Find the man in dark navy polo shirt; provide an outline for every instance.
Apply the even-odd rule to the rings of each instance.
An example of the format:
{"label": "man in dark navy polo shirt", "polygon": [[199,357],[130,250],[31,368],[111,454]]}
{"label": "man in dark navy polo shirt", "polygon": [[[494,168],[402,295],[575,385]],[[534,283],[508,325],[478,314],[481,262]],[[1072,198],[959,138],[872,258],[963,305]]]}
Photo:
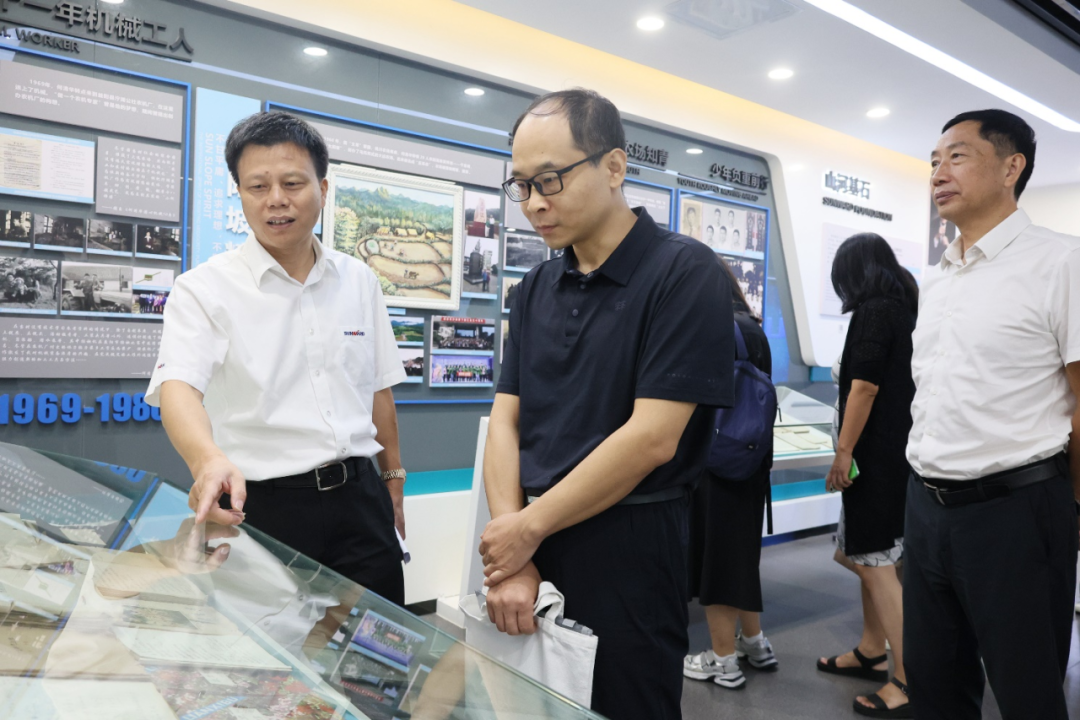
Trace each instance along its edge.
{"label": "man in dark navy polo shirt", "polygon": [[565,615],[593,629],[599,639],[591,707],[614,720],[681,718],[682,663],[688,644],[686,553],[688,487],[701,471],[709,439],[710,408],[731,404],[734,346],[730,290],[712,251],[696,240],[659,228],[643,209],[630,210],[621,191],[626,169],[625,136],[617,108],[594,92],[578,89],[538,97],[518,121],[513,131],[513,175],[504,187],[551,248],[566,253],[535,268],[521,281],[512,307],[501,377],[491,415],[483,470],[492,518],[482,537],[489,611],[500,630],[513,634],[534,632],[533,607],[541,578],[553,582],[566,596]]}

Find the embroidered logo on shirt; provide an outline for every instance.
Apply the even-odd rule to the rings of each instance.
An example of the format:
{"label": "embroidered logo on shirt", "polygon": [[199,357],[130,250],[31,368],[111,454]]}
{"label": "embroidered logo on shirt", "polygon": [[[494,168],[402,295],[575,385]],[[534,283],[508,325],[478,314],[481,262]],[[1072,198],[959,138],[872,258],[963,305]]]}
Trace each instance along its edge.
{"label": "embroidered logo on shirt", "polygon": [[344,331],[344,335],[347,336],[361,337],[365,337],[365,331],[356,330],[354,331]]}
{"label": "embroidered logo on shirt", "polygon": [[620,301],[616,303],[615,307],[615,311],[621,311],[625,309],[627,304],[625,301]]}
{"label": "embroidered logo on shirt", "polygon": [[165,365],[165,363],[161,363],[159,364],[158,364],[156,369],[160,369],[164,367]]}

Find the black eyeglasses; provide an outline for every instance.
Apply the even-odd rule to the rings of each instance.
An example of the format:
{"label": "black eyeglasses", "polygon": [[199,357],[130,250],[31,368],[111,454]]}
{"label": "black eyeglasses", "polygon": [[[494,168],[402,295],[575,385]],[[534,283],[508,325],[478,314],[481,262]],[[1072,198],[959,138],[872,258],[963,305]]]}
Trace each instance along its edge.
{"label": "black eyeglasses", "polygon": [[503,183],[502,187],[509,199],[515,202],[522,202],[529,199],[533,188],[542,196],[549,196],[559,193],[564,189],[562,176],[577,167],[587,162],[594,161],[605,155],[609,151],[603,150],[561,169],[545,171],[527,179],[512,178]]}

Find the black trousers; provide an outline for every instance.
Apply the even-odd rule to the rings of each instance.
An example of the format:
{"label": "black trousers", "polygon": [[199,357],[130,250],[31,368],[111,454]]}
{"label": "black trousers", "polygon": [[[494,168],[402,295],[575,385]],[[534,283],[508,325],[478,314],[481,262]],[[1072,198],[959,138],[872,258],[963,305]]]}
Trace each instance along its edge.
{"label": "black trousers", "polygon": [[[244,507],[247,523],[277,540],[398,605],[404,605],[404,586],[401,550],[395,535],[393,505],[386,485],[368,460],[365,471],[335,489],[320,492],[317,488],[275,488],[257,481],[247,482],[248,497]],[[230,507],[227,494],[223,506]]]}
{"label": "black trousers", "polygon": [[591,709],[613,720],[676,720],[681,717],[682,661],[688,650],[687,576],[686,572],[688,503],[683,499],[645,505],[615,506],[583,522],[552,535],[541,544],[533,559],[543,579],[553,582],[566,598],[565,616],[591,628],[598,638]]}
{"label": "black trousers", "polygon": [[912,709],[917,720],[979,720],[986,675],[1005,720],[1068,720],[1063,685],[1069,658],[1074,610],[1078,540],[1077,514],[1070,481],[1062,474],[1050,480],[1013,491],[1011,495],[965,506],[945,507],[933,500],[922,484],[913,479],[908,488],[905,540],[904,603],[905,668],[911,692]]}

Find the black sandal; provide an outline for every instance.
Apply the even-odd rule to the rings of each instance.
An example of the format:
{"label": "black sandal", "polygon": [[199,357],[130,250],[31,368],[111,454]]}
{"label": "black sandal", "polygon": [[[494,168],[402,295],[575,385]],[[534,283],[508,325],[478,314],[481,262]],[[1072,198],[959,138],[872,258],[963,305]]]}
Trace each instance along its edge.
{"label": "black sandal", "polygon": [[[877,693],[864,696],[874,707],[867,707],[855,699],[852,704],[855,712],[860,715],[873,718],[892,718],[909,719],[914,717],[911,706],[910,701],[890,710],[885,702]],[[901,690],[905,697],[909,696],[908,687],[894,677],[890,682]]]}
{"label": "black sandal", "polygon": [[866,658],[856,646],[853,652],[861,667],[838,667],[837,662],[838,656],[834,656],[823,662],[819,659],[817,663],[817,669],[823,672],[842,676],[855,677],[878,682],[884,682],[888,680],[888,670],[875,670],[873,666],[887,661],[887,654],[874,658]]}

